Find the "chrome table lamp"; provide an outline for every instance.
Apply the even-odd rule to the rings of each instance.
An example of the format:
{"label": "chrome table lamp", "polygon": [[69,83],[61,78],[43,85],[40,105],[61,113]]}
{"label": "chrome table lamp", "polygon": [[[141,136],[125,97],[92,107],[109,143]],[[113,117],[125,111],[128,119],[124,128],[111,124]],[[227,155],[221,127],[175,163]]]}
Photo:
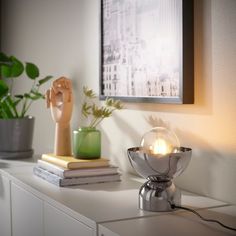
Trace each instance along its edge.
{"label": "chrome table lamp", "polygon": [[190,148],[180,147],[177,136],[169,130],[163,127],[156,127],[147,132],[142,138],[140,147],[129,148],[127,151],[130,162],[133,168],[142,176],[148,180],[141,187],[139,191],[139,208],[148,211],[172,211],[171,204],[181,205],[181,191],[173,184],[172,179],[182,173],[187,166],[191,158],[191,154],[192,150]]}

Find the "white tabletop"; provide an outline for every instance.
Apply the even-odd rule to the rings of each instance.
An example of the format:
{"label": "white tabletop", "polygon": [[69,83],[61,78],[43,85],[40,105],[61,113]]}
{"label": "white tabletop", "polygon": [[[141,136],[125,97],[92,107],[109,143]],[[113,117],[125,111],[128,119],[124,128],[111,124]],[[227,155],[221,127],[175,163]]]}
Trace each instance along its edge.
{"label": "white tabletop", "polygon": [[[176,211],[178,212],[167,213],[169,214],[163,213],[158,216],[127,220],[128,221],[120,221],[105,223],[99,226],[99,236],[105,235],[114,236],[147,236],[145,235],[152,236],[174,236],[172,235],[179,236],[177,235],[186,236],[217,236],[232,235],[236,235],[236,231],[233,231],[223,228],[217,224],[213,223],[208,223],[201,220],[196,216],[191,213],[183,211]],[[202,216],[213,219],[219,220],[223,223],[229,226],[236,228],[236,207],[227,207],[205,210],[198,211]]]}
{"label": "white tabletop", "polygon": [[[0,172],[6,175],[14,182],[28,191],[75,218],[88,225],[94,226],[97,223],[102,223],[106,222],[144,217],[163,215],[162,213],[154,212],[149,212],[138,209],[138,193],[144,179],[134,176],[128,175],[122,175],[122,182],[105,183],[86,185],[82,185],[75,187],[60,188],[34,175],[32,170],[35,163],[29,160],[14,162],[4,161],[0,160]],[[228,205],[223,202],[200,196],[191,193],[183,192],[182,197],[182,205],[192,207],[196,209]]]}

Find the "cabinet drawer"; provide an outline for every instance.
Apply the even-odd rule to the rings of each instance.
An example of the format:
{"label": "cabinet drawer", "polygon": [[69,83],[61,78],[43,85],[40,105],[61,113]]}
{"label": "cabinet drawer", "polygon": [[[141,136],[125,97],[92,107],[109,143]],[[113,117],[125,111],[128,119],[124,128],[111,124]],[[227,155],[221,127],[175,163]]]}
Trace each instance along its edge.
{"label": "cabinet drawer", "polygon": [[94,233],[93,229],[73,218],[63,212],[52,206],[47,203],[44,203],[44,218],[45,236],[66,236],[64,235],[71,236],[92,236],[95,234]]}
{"label": "cabinet drawer", "polygon": [[7,178],[0,174],[0,235],[9,236],[11,236],[11,218],[10,211],[11,213],[10,204],[10,182]]}
{"label": "cabinet drawer", "polygon": [[32,194],[13,183],[11,184],[12,200],[12,236],[40,236],[44,235],[43,232],[43,204],[42,200],[41,200]]}

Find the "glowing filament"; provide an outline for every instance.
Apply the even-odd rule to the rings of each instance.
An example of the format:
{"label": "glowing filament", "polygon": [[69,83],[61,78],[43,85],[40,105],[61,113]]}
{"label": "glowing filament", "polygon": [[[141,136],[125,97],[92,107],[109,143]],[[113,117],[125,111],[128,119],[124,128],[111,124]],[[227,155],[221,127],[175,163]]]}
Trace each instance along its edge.
{"label": "glowing filament", "polygon": [[168,153],[169,153],[169,148],[167,144],[163,139],[160,138],[156,140],[153,146],[150,146],[150,151],[154,154],[159,154],[164,155]]}

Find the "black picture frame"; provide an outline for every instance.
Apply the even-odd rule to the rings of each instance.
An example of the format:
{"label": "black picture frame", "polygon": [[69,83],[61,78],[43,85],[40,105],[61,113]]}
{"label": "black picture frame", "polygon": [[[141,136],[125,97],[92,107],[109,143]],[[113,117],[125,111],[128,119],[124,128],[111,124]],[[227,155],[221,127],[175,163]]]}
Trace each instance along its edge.
{"label": "black picture frame", "polygon": [[[125,102],[145,102],[160,103],[183,104],[194,104],[194,0],[161,0],[157,1],[121,0],[101,0],[100,5],[100,68],[99,97],[102,101],[107,97],[111,97],[115,99],[119,99]],[[167,46],[163,46],[166,42],[158,39],[158,33],[164,32],[165,36],[165,27],[168,28],[169,36]],[[150,32],[146,30],[144,26],[149,27],[148,22],[151,22],[151,26],[158,25],[159,32],[155,32],[156,28],[150,27]],[[166,66],[169,63],[161,63],[172,59],[170,55],[173,55],[173,64]],[[156,52],[161,52],[164,59],[157,53],[153,53],[153,65],[152,58],[152,54],[145,51]],[[174,30],[173,43],[170,36]],[[166,15],[162,14],[163,9],[167,11]],[[146,41],[141,38],[146,38],[146,33],[149,35]],[[157,41],[152,42],[152,35]],[[158,11],[155,16],[155,8]],[[168,55],[165,55],[165,48]],[[144,59],[147,53],[147,60]],[[140,61],[136,59],[141,57]],[[155,60],[157,63],[155,68]],[[173,44],[172,52],[171,49]]]}

